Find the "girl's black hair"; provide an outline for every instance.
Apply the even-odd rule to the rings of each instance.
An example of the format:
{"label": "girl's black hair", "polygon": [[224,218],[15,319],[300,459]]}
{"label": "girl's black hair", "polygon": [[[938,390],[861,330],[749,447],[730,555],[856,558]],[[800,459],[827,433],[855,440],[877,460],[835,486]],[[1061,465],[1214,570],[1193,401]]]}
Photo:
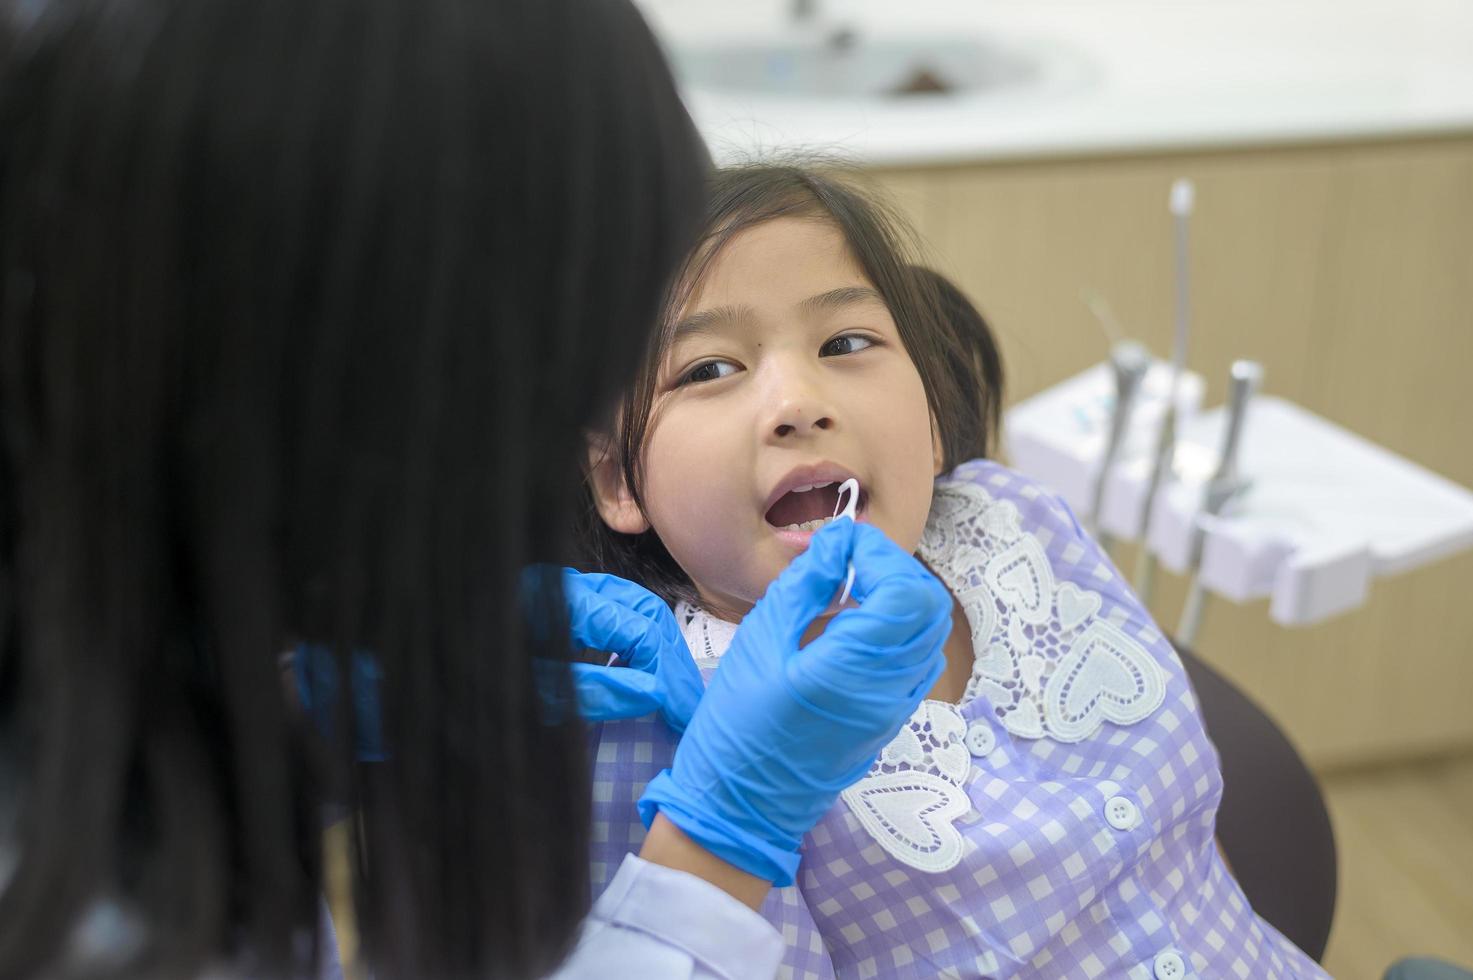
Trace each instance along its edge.
{"label": "girl's black hair", "polygon": [[[637,377],[602,433],[595,433],[641,508],[642,458],[651,418],[658,369],[683,308],[721,249],[743,230],[780,217],[796,217],[830,222],[839,230],[858,265],[884,300],[922,380],[939,431],[944,469],[987,455],[996,430],[1003,383],[1001,361],[985,321],[945,279],[915,264],[923,249],[909,225],[877,195],[861,189],[858,178],[844,174],[836,165],[780,162],[733,166],[714,173],[710,182],[701,239],[686,260],[667,295],[659,330],[652,337]],[[637,581],[669,602],[699,602],[694,586],[651,529],[634,536],[611,530],[598,515],[590,479],[585,482],[578,532],[579,564]]]}
{"label": "girl's black hair", "polygon": [[909,271],[917,279],[919,289],[938,306],[942,326],[949,330],[954,340],[946,346],[948,369],[957,379],[962,403],[956,419],[942,421],[957,423],[957,454],[952,465],[963,460],[988,457],[993,448],[1000,424],[1005,381],[1001,352],[990,327],[981,313],[953,281],[931,268],[915,265]]}
{"label": "girl's black hair", "polygon": [[370,650],[382,668],[384,761],[370,786],[351,771],[352,698],[343,698],[330,757],[359,811],[357,917],[368,966],[378,977],[539,977],[563,957],[588,906],[589,789],[583,735],[570,699],[564,614],[555,573],[522,590],[522,567],[564,551],[585,429],[630,377],[668,280],[698,224],[706,159],[649,30],[626,0],[0,0],[0,772],[19,781],[15,827],[0,826],[0,851],[18,856],[0,895],[0,977],[62,971],[87,910],[106,898],[146,929],[137,959],[91,963],[131,975],[188,975],[219,961],[261,975],[309,974],[321,892],[317,798],[277,669],[277,655],[294,637],[332,648],[345,679],[353,649]]}

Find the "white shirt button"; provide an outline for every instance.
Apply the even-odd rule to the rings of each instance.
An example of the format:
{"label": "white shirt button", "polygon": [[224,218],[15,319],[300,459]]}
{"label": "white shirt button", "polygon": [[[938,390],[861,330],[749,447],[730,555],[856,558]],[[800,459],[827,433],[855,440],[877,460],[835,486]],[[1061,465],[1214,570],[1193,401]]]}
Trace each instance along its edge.
{"label": "white shirt button", "polygon": [[1153,972],[1156,980],[1182,980],[1186,975],[1186,968],[1182,957],[1174,952],[1169,951],[1158,954],[1155,958],[1153,965]]}
{"label": "white shirt button", "polygon": [[985,722],[979,722],[972,723],[967,732],[965,739],[968,749],[973,756],[983,757],[992,753],[996,746],[996,737],[990,726]]}
{"label": "white shirt button", "polygon": [[1133,802],[1123,796],[1116,796],[1111,798],[1106,802],[1104,811],[1107,822],[1114,828],[1121,831],[1127,831],[1133,829],[1139,822],[1140,817],[1138,809]]}

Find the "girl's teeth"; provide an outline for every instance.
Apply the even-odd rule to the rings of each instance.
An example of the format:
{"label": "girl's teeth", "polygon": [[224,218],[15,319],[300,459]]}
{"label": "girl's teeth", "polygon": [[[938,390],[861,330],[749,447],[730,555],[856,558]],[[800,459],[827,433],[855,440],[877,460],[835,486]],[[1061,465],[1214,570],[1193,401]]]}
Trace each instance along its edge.
{"label": "girl's teeth", "polygon": [[783,529],[793,531],[814,531],[832,522],[835,519],[831,517],[786,525]]}

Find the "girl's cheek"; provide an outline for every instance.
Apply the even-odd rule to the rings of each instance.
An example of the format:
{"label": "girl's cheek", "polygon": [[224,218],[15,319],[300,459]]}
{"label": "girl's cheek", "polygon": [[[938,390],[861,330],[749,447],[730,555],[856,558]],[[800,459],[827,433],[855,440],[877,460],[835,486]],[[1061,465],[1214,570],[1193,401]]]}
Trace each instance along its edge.
{"label": "girl's cheek", "polygon": [[655,529],[668,546],[689,537],[695,528],[703,534],[711,534],[720,526],[724,494],[729,493],[729,475],[718,465],[721,445],[714,438],[700,439],[697,432],[667,429],[651,440],[646,466],[648,489],[647,502]]}

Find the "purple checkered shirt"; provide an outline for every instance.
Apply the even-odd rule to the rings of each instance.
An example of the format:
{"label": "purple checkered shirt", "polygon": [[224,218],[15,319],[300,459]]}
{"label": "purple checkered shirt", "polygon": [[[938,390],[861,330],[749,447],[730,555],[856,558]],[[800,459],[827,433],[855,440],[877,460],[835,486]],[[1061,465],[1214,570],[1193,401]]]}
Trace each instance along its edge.
{"label": "purple checkered shirt", "polygon": [[[1214,825],[1223,787],[1217,757],[1178,657],[1118,573],[1057,497],[1020,475],[989,461],[974,461],[939,481],[919,554],[957,596],[972,629],[975,669],[959,704],[925,701],[865,778],[846,792],[804,840],[798,882],[772,892],[761,911],[785,939],[782,977],[1249,978],[1325,977],[1320,967],[1254,913],[1215,849]],[[654,716],[603,725],[595,731],[593,885],[599,892],[645,834],[634,804],[649,780],[672,762],[675,740]],[[676,610],[691,650],[709,679],[735,628],[683,605]]]}

